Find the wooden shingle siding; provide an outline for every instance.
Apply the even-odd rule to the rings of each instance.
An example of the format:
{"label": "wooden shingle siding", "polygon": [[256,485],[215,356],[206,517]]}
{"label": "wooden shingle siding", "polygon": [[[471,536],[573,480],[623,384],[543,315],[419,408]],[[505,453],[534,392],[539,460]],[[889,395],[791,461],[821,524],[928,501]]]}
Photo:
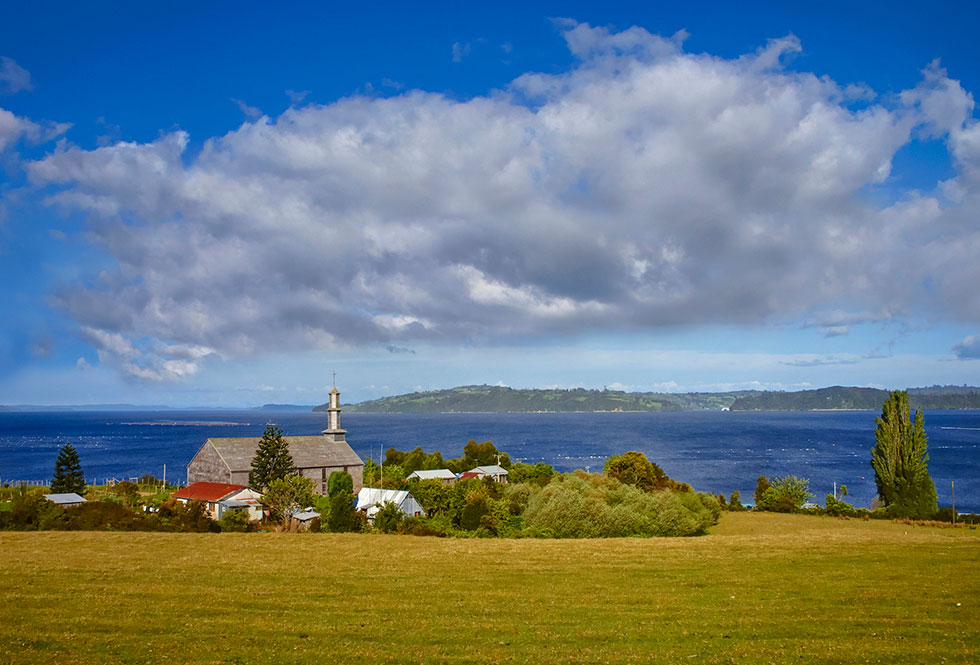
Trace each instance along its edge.
{"label": "wooden shingle siding", "polygon": [[229,483],[247,485],[248,473],[244,474],[244,480],[234,475],[209,440],[201,448],[188,465],[187,470],[187,481],[188,485],[201,481],[208,482]]}

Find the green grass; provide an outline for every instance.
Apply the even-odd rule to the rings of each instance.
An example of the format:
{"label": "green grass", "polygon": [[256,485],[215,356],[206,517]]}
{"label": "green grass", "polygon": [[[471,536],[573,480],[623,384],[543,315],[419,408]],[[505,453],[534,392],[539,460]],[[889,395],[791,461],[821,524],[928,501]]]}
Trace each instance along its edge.
{"label": "green grass", "polygon": [[980,531],[767,514],[726,514],[711,535],[702,538],[600,541],[468,540],[362,535],[84,533],[0,533],[0,663],[383,663],[387,662],[670,663],[923,663],[980,662]]}

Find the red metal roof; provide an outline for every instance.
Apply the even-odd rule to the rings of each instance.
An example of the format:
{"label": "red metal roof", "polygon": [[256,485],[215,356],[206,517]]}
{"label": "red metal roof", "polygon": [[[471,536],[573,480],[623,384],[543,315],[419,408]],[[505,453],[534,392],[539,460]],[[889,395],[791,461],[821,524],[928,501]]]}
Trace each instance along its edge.
{"label": "red metal roof", "polygon": [[234,492],[245,489],[245,486],[232,484],[199,481],[171,495],[175,498],[204,501],[217,501],[225,497]]}
{"label": "red metal roof", "polygon": [[471,471],[462,473],[459,477],[459,479],[462,480],[482,477],[484,474],[479,472]]}

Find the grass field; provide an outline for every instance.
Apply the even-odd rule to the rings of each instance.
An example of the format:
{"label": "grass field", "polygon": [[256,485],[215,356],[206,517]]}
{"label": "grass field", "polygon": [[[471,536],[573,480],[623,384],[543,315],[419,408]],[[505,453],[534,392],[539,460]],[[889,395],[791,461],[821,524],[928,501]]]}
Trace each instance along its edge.
{"label": "grass field", "polygon": [[775,663],[976,663],[980,655],[980,531],[767,514],[726,514],[710,536],[684,539],[560,541],[468,540],[360,535],[90,533],[0,533],[0,663],[384,663],[388,662]]}

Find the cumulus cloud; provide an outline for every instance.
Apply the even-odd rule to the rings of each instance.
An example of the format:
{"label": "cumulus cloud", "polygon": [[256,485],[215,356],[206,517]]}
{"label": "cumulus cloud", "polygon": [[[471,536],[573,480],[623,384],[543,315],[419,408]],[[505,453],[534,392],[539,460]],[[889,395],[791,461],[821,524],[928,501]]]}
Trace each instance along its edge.
{"label": "cumulus cloud", "polygon": [[[150,381],[167,381],[187,378],[197,373],[201,359],[213,353],[211,349],[197,346],[176,344],[170,345],[154,342],[138,345],[122,334],[83,325],[80,331],[82,338],[96,348],[100,363],[118,366],[125,375],[138,379]],[[85,367],[79,362],[79,367]]]}
{"label": "cumulus cloud", "polygon": [[[28,167],[35,185],[55,187],[50,203],[89,213],[91,239],[119,265],[84,284],[64,285],[55,302],[88,332],[92,344],[134,376],[163,379],[194,371],[201,358],[175,356],[171,345],[228,355],[429,341],[524,339],[538,335],[685,324],[805,321],[833,336],[852,326],[912,309],[935,307],[967,320],[980,320],[975,284],[980,277],[980,233],[963,207],[980,196],[980,129],[966,112],[965,91],[936,66],[927,69],[922,84],[896,100],[849,107],[856,92],[825,77],[786,69],[785,60],[801,48],[795,36],[775,40],[736,60],[683,52],[684,33],[667,39],[636,28],[618,32],[565,20],[560,24],[577,64],[565,74],[525,73],[504,90],[463,101],[415,90],[388,98],[354,96],[326,105],[291,107],[278,117],[246,122],[234,132],[208,139],[197,156],[186,158],[187,135],[178,130],[149,143],[121,143],[92,150],[64,147]],[[875,207],[863,193],[889,179],[892,158],[918,127],[946,133],[960,172],[938,195],[911,193],[892,206]]]}
{"label": "cumulus cloud", "polygon": [[16,93],[22,91],[33,89],[30,74],[27,70],[18,65],[13,59],[4,56],[0,56],[0,93]]}
{"label": "cumulus cloud", "polygon": [[27,118],[18,116],[0,107],[0,153],[22,140],[35,145],[53,140],[69,129],[71,125],[67,123],[36,123]]}
{"label": "cumulus cloud", "polygon": [[952,351],[959,359],[975,359],[980,358],[980,335],[975,335],[971,336],[967,336],[953,347]]}

